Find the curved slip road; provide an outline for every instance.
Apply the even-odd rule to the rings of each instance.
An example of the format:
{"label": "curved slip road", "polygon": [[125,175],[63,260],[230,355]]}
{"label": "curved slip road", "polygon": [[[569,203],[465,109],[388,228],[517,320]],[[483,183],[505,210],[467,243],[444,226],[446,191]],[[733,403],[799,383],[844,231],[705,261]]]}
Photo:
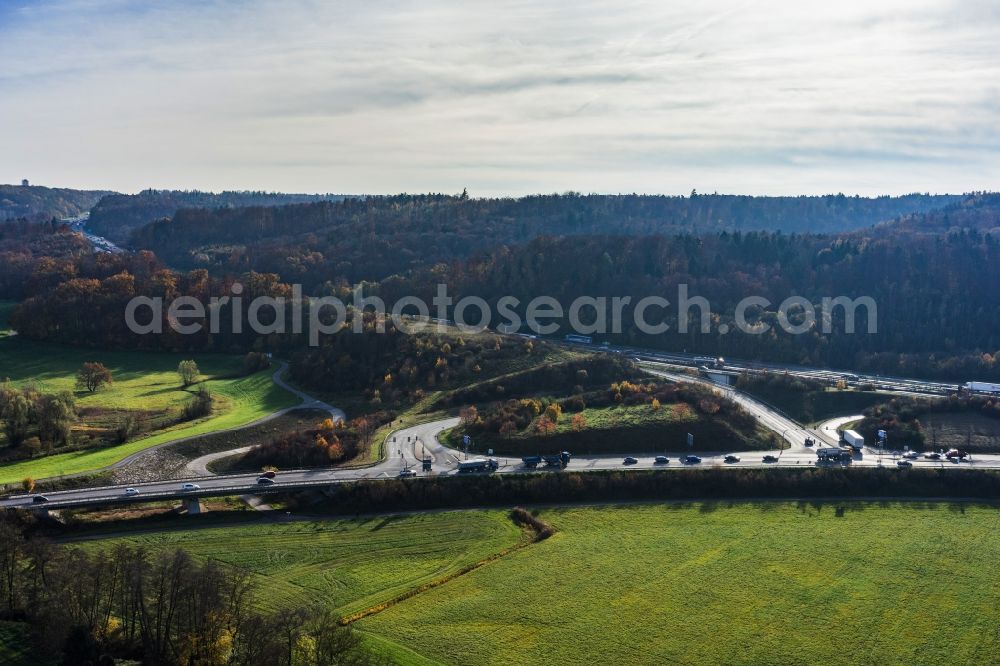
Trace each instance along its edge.
{"label": "curved slip road", "polygon": [[[226,432],[234,432],[267,422],[292,411],[303,410],[314,410],[328,412],[334,421],[343,421],[346,417],[344,411],[330,405],[311,396],[287,383],[281,375],[287,367],[287,363],[281,361],[279,369],[271,376],[274,383],[300,398],[302,402],[298,405],[280,410],[248,424],[235,428],[214,431],[193,437],[176,440],[143,451],[130,457],[133,462],[144,455],[159,448],[191,440]],[[208,469],[209,464],[220,459],[248,452],[253,446],[247,446],[204,455],[190,461],[185,467],[186,472],[193,477],[209,476],[213,474]],[[126,462],[122,460],[116,467]]]}
{"label": "curved slip road", "polygon": [[[371,467],[348,469],[331,468],[281,471],[273,484],[258,485],[258,473],[214,476],[200,476],[185,480],[200,486],[195,491],[183,491],[179,480],[162,481],[133,485],[141,493],[135,497],[125,497],[125,485],[47,493],[48,502],[36,506],[29,495],[14,496],[0,501],[1,508],[38,506],[54,508],[124,503],[156,499],[181,499],[187,497],[256,494],[313,488],[323,489],[337,483],[395,478],[405,469],[417,476],[449,476],[458,474],[458,462],[465,454],[440,444],[438,434],[458,424],[458,418],[448,418],[403,429],[390,434],[386,440],[386,458]],[[780,452],[770,451],[738,452],[739,462],[724,463],[725,452],[699,453],[702,461],[699,466],[738,467],[803,467],[817,464],[814,449],[805,445],[806,436],[817,437],[819,442],[834,443],[837,439],[828,432],[808,429],[739,391],[713,385],[757,417],[760,423],[773,430],[789,442],[790,447]],[[637,463],[626,466],[622,455],[573,457],[565,469],[572,471],[655,469],[676,469],[688,467],[679,461],[689,452],[660,453],[669,457],[669,463],[657,464],[653,453],[636,454]],[[969,461],[958,463],[920,459],[912,461],[913,467],[1000,469],[1000,455],[980,455]],[[559,473],[559,468],[526,468],[520,459],[500,456],[496,473]],[[896,467],[896,459],[867,452],[864,456],[851,461],[850,467]],[[655,369],[655,374],[680,381],[705,382],[699,379]],[[432,469],[427,473],[420,468],[420,460],[426,456],[432,458]],[[306,406],[324,405],[334,413],[329,406],[309,398]],[[764,462],[764,456],[777,456],[777,462]],[[234,455],[231,450],[222,455]]]}

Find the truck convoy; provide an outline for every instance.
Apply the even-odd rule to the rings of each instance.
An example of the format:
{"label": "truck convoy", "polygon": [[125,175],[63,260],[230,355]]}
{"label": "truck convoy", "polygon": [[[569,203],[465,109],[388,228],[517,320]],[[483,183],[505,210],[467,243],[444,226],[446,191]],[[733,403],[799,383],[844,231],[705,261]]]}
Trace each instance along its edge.
{"label": "truck convoy", "polygon": [[844,430],[841,435],[841,441],[848,445],[855,451],[861,451],[865,446],[864,438],[856,432],[852,430]]}
{"label": "truck convoy", "polygon": [[571,458],[571,454],[567,450],[559,453],[545,456],[539,455],[523,457],[522,462],[526,468],[533,469],[543,462],[550,467],[556,467],[563,468],[567,466]]}
{"label": "truck convoy", "polygon": [[458,461],[458,473],[485,472],[491,472],[498,469],[498,461],[494,458],[476,458],[472,459]]}

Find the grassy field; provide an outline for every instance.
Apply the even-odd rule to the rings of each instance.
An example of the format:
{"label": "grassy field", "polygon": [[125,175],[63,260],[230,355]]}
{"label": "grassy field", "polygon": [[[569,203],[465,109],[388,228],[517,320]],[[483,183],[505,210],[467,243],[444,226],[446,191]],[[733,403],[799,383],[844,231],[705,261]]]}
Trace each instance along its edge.
{"label": "grassy field", "polygon": [[523,535],[503,511],[465,511],[360,520],[240,524],[201,528],[189,527],[83,543],[85,548],[105,548],[118,540],[156,550],[182,547],[198,557],[210,558],[254,572],[261,587],[261,599],[266,608],[322,603],[345,615],[357,612],[456,571],[518,543]]}
{"label": "grassy field", "polygon": [[194,357],[206,379],[205,383],[212,392],[216,402],[214,415],[199,421],[179,424],[121,445],[75,451],[7,464],[0,466],[0,483],[16,482],[28,475],[37,478],[94,470],[111,464],[133,453],[167,441],[242,425],[299,402],[294,396],[273,383],[270,369],[248,377],[237,377],[241,364],[241,357],[209,354],[173,354],[97,351],[36,343],[15,337],[0,338],[0,379],[8,378],[16,385],[34,384],[44,392],[75,390],[75,372],[84,361],[97,360],[108,366],[114,374],[115,385],[92,394],[76,392],[76,399],[84,420],[93,419],[98,423],[107,411],[135,410],[145,412],[177,411],[191,399],[191,392],[181,389],[176,370],[179,360]]}
{"label": "grassy field", "polygon": [[0,666],[23,666],[27,664],[36,664],[40,663],[32,653],[28,624],[19,622],[0,621]]}
{"label": "grassy field", "polygon": [[556,664],[589,663],[668,664],[978,664],[994,662],[1000,651],[1000,582],[994,566],[1000,554],[1000,509],[938,505],[847,504],[844,511],[832,505],[758,504],[577,508],[543,511],[540,516],[560,528],[555,536],[363,620],[357,625],[399,662]]}
{"label": "grassy field", "polygon": [[[689,432],[695,436],[695,451],[732,451],[777,448],[778,443],[770,431],[760,427],[744,432],[736,430],[723,416],[705,417],[684,403],[663,404],[659,410],[654,410],[648,405],[589,407],[580,412],[586,420],[586,428],[575,432],[572,423],[574,413],[563,413],[554,432],[545,436],[535,433],[532,426],[507,437],[492,433],[481,433],[473,438],[473,450],[483,452],[491,448],[500,453],[515,455],[543,453],[565,449],[577,454],[655,452],[687,450],[686,437]],[[460,426],[443,434],[442,441],[453,448],[460,449],[463,430]]]}

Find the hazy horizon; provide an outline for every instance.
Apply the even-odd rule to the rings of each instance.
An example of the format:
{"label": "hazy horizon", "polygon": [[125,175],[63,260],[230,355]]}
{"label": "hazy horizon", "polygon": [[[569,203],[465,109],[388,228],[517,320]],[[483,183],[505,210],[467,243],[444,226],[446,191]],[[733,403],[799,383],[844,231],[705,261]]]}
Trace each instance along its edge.
{"label": "hazy horizon", "polygon": [[16,0],[0,4],[0,122],[4,128],[0,181],[128,192],[146,189],[253,190],[360,194],[469,191],[470,196],[512,196],[565,191],[683,195],[691,191],[765,195],[955,193],[996,189],[1000,178],[1000,42],[1000,8],[983,1],[928,0],[789,5],[775,0],[715,2],[694,7],[674,2],[578,3],[499,3],[389,2],[378,5],[308,1],[179,2],[138,6],[123,0]]}

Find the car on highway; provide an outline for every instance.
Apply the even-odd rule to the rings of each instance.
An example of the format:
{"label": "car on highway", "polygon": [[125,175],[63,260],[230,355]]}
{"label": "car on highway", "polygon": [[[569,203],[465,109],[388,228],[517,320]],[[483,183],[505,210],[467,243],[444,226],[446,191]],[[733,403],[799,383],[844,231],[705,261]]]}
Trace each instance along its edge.
{"label": "car on highway", "polygon": [[265,478],[274,479],[276,475],[276,472],[272,470],[267,470],[263,472],[262,472],[260,476]]}
{"label": "car on highway", "polygon": [[401,469],[398,475],[401,478],[405,478],[414,477],[418,474],[415,470],[407,468],[407,469]]}
{"label": "car on highway", "polygon": [[967,457],[969,455],[966,451],[955,449],[950,449],[944,456],[952,460],[956,459],[961,460]]}
{"label": "car on highway", "polygon": [[901,456],[905,459],[912,460],[918,459],[921,455],[915,451],[907,451]]}
{"label": "car on highway", "polygon": [[655,464],[665,464],[669,463],[669,458],[666,456],[656,456],[655,461],[654,459]]}
{"label": "car on highway", "polygon": [[275,483],[273,479],[265,476],[262,476],[257,479],[256,483],[259,485],[271,485]]}
{"label": "car on highway", "polygon": [[637,459],[633,457],[625,457],[623,461],[623,464],[628,465],[633,465],[638,463],[638,459]]}
{"label": "car on highway", "polygon": [[724,457],[724,462],[729,464],[741,462],[741,458],[737,455],[729,454]]}
{"label": "car on highway", "polygon": [[909,460],[904,459],[902,460],[897,461],[897,467],[904,468],[908,468],[913,467],[913,463]]}
{"label": "car on highway", "polygon": [[931,460],[940,460],[941,456],[941,454],[935,452],[931,452],[929,453],[925,453],[923,457],[926,459]]}
{"label": "car on highway", "polygon": [[702,460],[699,456],[693,455],[688,455],[682,460],[686,464],[698,464],[702,462]]}
{"label": "car on highway", "polygon": [[202,489],[200,485],[193,483],[184,483],[180,486],[182,491],[190,491]]}
{"label": "car on highway", "polygon": [[50,499],[43,495],[35,495],[32,499],[33,504],[34,503],[42,503],[50,501],[48,500]]}
{"label": "car on highway", "polygon": [[139,491],[136,488],[132,487],[127,487],[123,493],[127,496],[134,496],[139,495]]}
{"label": "car on highway", "polygon": [[762,461],[765,463],[775,463],[779,460],[777,456],[771,455],[767,455],[763,456]]}

